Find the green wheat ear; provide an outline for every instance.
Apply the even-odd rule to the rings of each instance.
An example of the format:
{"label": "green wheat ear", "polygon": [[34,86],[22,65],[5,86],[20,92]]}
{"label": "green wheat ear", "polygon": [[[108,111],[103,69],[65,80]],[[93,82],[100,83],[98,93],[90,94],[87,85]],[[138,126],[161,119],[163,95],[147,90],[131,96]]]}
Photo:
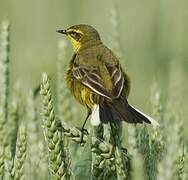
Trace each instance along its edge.
{"label": "green wheat ear", "polygon": [[41,88],[41,92],[43,103],[43,111],[44,133],[46,137],[46,140],[48,144],[49,156],[49,169],[51,172],[53,179],[62,179],[60,178],[70,179],[70,163],[66,153],[62,139],[63,135],[61,125],[61,123],[56,119],[54,110],[52,97],[51,93],[49,80],[47,74],[43,72],[42,79]]}
{"label": "green wheat ear", "polygon": [[111,124],[109,128],[109,125],[98,125],[100,126],[94,128],[93,130],[92,145],[92,153],[93,151],[92,158],[92,169],[93,173],[92,173],[94,180],[95,178],[104,179],[128,179],[130,175],[130,159],[128,155],[127,150],[122,147],[121,140],[121,124]]}
{"label": "green wheat ear", "polygon": [[5,21],[1,24],[0,35],[0,144],[2,144],[6,143],[6,138],[7,138],[5,130],[7,121],[8,113],[8,95],[9,77],[9,23]]}
{"label": "green wheat ear", "polygon": [[93,129],[92,140],[92,178],[95,179],[117,179],[116,171],[116,167],[114,161],[114,152],[113,145],[104,139],[104,127],[101,123],[98,127],[94,127]]}
{"label": "green wheat ear", "polygon": [[6,151],[6,161],[7,165],[6,170],[8,180],[13,180],[14,176],[14,159],[11,147],[10,148],[10,144],[6,149],[7,153]]}
{"label": "green wheat ear", "polygon": [[5,155],[4,154],[4,150],[2,146],[0,146],[0,179],[3,179],[4,173],[4,159]]}
{"label": "green wheat ear", "polygon": [[131,152],[131,171],[129,173],[131,174],[131,178],[134,180],[143,180],[147,179],[145,177],[144,161],[141,155],[138,151],[137,146],[136,131],[136,127],[131,124],[129,125],[128,126],[128,134],[129,152]]}
{"label": "green wheat ear", "polygon": [[161,101],[161,94],[158,87],[156,82],[152,85],[151,92],[151,102],[153,115],[154,119],[155,119],[159,122],[160,126],[152,128],[150,132],[150,174],[150,178],[155,179],[153,180],[157,179],[157,175],[158,171],[157,166],[158,164],[162,159],[164,155],[164,139],[162,129],[164,125],[163,112],[164,110]]}
{"label": "green wheat ear", "polygon": [[14,179],[17,180],[24,179],[25,173],[24,168],[24,164],[26,157],[26,130],[24,125],[21,125],[19,129],[18,135],[17,137],[16,148],[16,152],[14,160]]}
{"label": "green wheat ear", "polygon": [[115,156],[116,171],[118,179],[129,179],[130,175],[130,156],[127,151],[127,149],[123,148],[122,145],[122,129],[123,131],[122,123],[118,123],[116,124],[111,124],[111,141],[113,142],[115,139],[115,145],[116,145],[114,154]]}
{"label": "green wheat ear", "polygon": [[7,126],[6,130],[7,129],[8,138],[7,138],[10,148],[11,152],[14,156],[16,148],[16,141],[18,128],[19,112],[18,102],[15,100],[14,99],[10,106],[9,114],[9,118]]}
{"label": "green wheat ear", "polygon": [[5,171],[4,173],[5,167],[5,161],[6,155],[5,148],[8,142],[7,139],[7,134],[6,129],[8,117],[8,97],[9,77],[9,24],[7,21],[3,21],[0,28],[0,176],[1,180],[5,175]]}
{"label": "green wheat ear", "polygon": [[42,140],[41,140],[38,145],[38,149],[39,165],[37,170],[38,172],[38,178],[41,179],[47,179],[49,178],[48,163],[48,153],[45,142]]}
{"label": "green wheat ear", "polygon": [[[39,122],[37,118],[37,112],[35,106],[33,91],[29,91],[27,99],[26,110],[27,128],[27,151],[28,157],[26,163],[27,177],[30,178],[34,175],[37,180],[42,172],[41,170],[39,173],[39,168],[35,168],[38,167],[39,167],[39,150],[38,146],[40,138],[39,129]],[[31,157],[33,158],[30,158]]]}

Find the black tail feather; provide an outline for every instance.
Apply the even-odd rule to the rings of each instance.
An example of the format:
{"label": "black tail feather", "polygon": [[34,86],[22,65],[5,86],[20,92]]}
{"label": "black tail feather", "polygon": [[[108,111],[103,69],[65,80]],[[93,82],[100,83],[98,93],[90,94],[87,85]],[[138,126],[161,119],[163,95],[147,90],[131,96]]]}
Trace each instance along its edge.
{"label": "black tail feather", "polygon": [[114,102],[105,101],[101,104],[100,105],[100,119],[102,123],[113,122],[125,121],[129,123],[143,123],[143,122],[147,123],[151,123],[148,118],[143,115],[128,104],[127,100],[123,98],[120,98],[113,101]]}
{"label": "black tail feather", "polygon": [[120,114],[115,110],[113,106],[107,102],[106,101],[101,105],[100,106],[100,113],[99,111],[100,115],[100,119],[102,123],[115,122],[122,121],[121,118],[122,118]]}

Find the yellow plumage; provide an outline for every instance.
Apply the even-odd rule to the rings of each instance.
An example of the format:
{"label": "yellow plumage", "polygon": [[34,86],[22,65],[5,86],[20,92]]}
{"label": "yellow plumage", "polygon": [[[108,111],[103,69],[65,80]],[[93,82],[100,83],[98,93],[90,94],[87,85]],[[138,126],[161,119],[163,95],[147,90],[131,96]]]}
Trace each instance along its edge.
{"label": "yellow plumage", "polygon": [[[119,61],[110,49],[105,46],[102,42],[98,33],[93,27],[86,25],[76,25],[71,27],[66,30],[59,30],[58,32],[65,34],[68,36],[74,48],[75,53],[71,61],[65,77],[66,83],[68,87],[78,102],[87,108],[89,113],[85,121],[86,121],[90,114],[92,114],[91,120],[94,125],[98,125],[100,122],[104,123],[111,122],[115,123],[121,121],[126,121],[130,123],[151,123],[155,122],[153,119],[138,110],[129,104],[127,100],[130,90],[130,80],[128,76],[121,66]],[[82,128],[84,128],[85,123]]]}

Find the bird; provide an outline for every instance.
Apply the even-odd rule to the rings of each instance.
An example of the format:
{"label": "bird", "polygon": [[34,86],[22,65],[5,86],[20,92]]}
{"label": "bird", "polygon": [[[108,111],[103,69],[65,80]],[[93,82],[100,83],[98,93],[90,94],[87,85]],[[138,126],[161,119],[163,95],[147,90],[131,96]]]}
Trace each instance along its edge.
{"label": "bird", "polygon": [[89,25],[83,24],[77,24],[79,25],[74,25],[66,29],[61,28],[56,32],[66,35],[73,46],[74,52],[65,76],[65,81],[67,86],[77,101],[85,107],[86,107],[88,112],[83,125],[81,129],[84,130],[84,127],[90,115],[91,115],[90,121],[93,126],[97,126],[101,123],[118,123],[123,121],[136,124],[139,123],[145,123],[152,124],[157,127],[159,123],[149,116],[139,110],[133,106],[128,102],[128,98],[130,91],[130,78],[126,72],[121,65],[119,60],[113,52],[103,43],[99,34],[97,30],[93,27]]}

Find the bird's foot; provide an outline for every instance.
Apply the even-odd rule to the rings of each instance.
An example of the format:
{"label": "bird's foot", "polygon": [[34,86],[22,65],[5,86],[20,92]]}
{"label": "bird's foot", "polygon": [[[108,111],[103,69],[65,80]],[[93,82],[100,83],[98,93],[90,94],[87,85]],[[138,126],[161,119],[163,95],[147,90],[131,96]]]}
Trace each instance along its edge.
{"label": "bird's foot", "polygon": [[84,141],[83,137],[84,139],[84,135],[88,135],[89,134],[87,129],[82,128],[80,129],[81,131],[80,142],[80,146],[84,146],[85,141]]}

